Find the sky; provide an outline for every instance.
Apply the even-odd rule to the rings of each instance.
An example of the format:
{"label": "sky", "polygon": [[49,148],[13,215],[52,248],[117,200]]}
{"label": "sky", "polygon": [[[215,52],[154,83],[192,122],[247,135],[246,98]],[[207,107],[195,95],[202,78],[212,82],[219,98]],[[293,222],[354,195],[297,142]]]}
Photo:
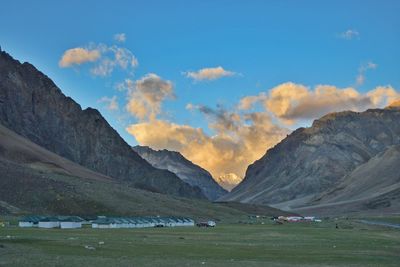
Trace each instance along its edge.
{"label": "sky", "polygon": [[400,1],[288,1],[237,1],[233,0],[171,1],[6,1],[1,1],[0,32],[0,46],[21,62],[28,61],[52,79],[66,95],[71,97],[84,108],[95,107],[130,145],[147,145],[157,149],[167,149],[179,151],[190,160],[210,171],[214,178],[236,183],[244,176],[247,166],[264,155],[266,151],[296,128],[310,126],[314,120],[329,112],[348,110],[360,111],[370,108],[382,108],[400,97],[400,17]]}

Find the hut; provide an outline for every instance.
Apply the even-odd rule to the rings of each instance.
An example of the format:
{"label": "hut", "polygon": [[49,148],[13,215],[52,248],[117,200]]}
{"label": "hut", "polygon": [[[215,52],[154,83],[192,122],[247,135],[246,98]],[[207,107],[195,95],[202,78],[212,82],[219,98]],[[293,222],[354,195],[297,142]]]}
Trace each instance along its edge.
{"label": "hut", "polygon": [[85,221],[81,218],[77,216],[62,216],[64,217],[59,217],[61,230],[62,229],[71,229],[82,228],[82,222]]}
{"label": "hut", "polygon": [[19,227],[38,227],[39,221],[45,217],[43,216],[32,215],[30,216],[26,216],[20,219],[19,222]]}
{"label": "hut", "polygon": [[60,227],[60,219],[59,221],[58,217],[44,217],[39,220],[38,225],[39,228],[56,228]]}
{"label": "hut", "polygon": [[99,218],[97,219],[92,221],[92,228],[106,229],[111,228],[112,222],[109,218]]}
{"label": "hut", "polygon": [[194,220],[189,218],[182,218],[182,219],[184,222],[183,226],[194,226],[195,224]]}

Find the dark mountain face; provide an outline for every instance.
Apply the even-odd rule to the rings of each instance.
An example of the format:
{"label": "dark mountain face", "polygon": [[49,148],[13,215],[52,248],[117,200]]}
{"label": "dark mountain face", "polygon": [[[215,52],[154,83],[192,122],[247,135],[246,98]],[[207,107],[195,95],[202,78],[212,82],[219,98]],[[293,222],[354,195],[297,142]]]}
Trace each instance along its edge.
{"label": "dark mountain face", "polygon": [[215,200],[221,197],[227,193],[212,177],[210,173],[199,166],[186,159],[178,152],[163,150],[157,151],[145,146],[135,146],[133,148],[139,155],[153,166],[160,169],[168,170],[174,173],[185,182],[193,186],[199,187],[207,198],[211,200]]}
{"label": "dark mountain face", "polygon": [[20,63],[4,52],[0,52],[0,123],[20,135],[57,154],[92,170],[125,182],[129,182],[134,186],[172,195],[189,197],[204,198],[199,188],[195,188],[183,182],[174,174],[168,171],[156,169],[149,164],[138,155],[131,148],[106,121],[97,110],[90,108],[83,110],[74,100],[65,96],[57,86],[46,76],[29,63]]}
{"label": "dark mountain face", "polygon": [[[366,163],[380,153],[384,152],[391,146],[400,144],[400,110],[395,108],[381,109],[368,110],[362,113],[350,112],[344,112],[329,114],[314,122],[311,128],[301,128],[295,131],[273,148],[269,150],[263,157],[248,167],[245,178],[233,191],[221,199],[263,204],[274,204],[274,206],[290,210],[297,207],[310,205],[318,195],[334,188],[339,181],[358,167]],[[384,176],[374,177],[385,181]],[[371,177],[364,181],[374,181]],[[346,183],[352,183],[348,179]]]}

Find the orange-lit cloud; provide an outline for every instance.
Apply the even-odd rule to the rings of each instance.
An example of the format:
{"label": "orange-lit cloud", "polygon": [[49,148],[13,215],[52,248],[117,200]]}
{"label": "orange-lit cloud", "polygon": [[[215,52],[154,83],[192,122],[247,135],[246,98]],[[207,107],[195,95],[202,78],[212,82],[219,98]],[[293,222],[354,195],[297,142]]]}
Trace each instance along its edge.
{"label": "orange-lit cloud", "polygon": [[[202,129],[192,127],[188,125],[180,125],[161,120],[153,120],[131,125],[126,130],[133,135],[140,144],[149,146],[155,149],[167,149],[181,152],[186,157],[193,162],[210,171],[213,176],[222,178],[227,176],[236,177],[236,182],[241,179],[237,177],[243,177],[247,166],[262,156],[268,148],[280,141],[289,131],[273,124],[270,117],[264,113],[259,113],[255,112],[241,115],[223,110],[214,110],[204,107],[199,107],[200,112],[207,113],[210,121],[210,128],[215,129],[215,135],[207,135]],[[232,188],[232,185],[227,188]]]}
{"label": "orange-lit cloud", "polygon": [[77,47],[78,48],[74,48],[66,50],[63,55],[59,62],[59,66],[65,68],[65,67],[69,67],[73,65],[79,65],[83,63],[89,62],[93,62],[99,59],[101,55],[100,51],[96,49],[91,50],[83,48]]}
{"label": "orange-lit cloud", "polygon": [[206,117],[211,134],[205,132],[201,129],[186,125],[182,125],[157,118],[161,108],[161,102],[173,94],[173,88],[170,83],[161,80],[155,75],[156,82],[151,82],[152,86],[143,86],[153,88],[149,96],[138,96],[137,92],[147,91],[136,87],[150,77],[145,77],[135,83],[133,93],[128,108],[133,98],[134,107],[130,112],[140,119],[139,123],[128,126],[127,131],[134,136],[140,145],[146,145],[156,149],[167,149],[181,152],[186,158],[208,170],[225,188],[230,189],[243,177],[248,165],[263,156],[267,150],[284,138],[290,131],[282,125],[296,123],[300,119],[310,120],[315,119],[330,112],[345,110],[362,110],[372,107],[383,107],[400,96],[391,86],[379,87],[366,93],[361,93],[353,88],[339,88],[327,85],[319,85],[312,89],[304,85],[292,83],[284,83],[277,86],[268,91],[255,96],[249,96],[242,98],[236,107],[228,110],[220,106],[213,108],[203,105],[187,104],[186,108],[193,112],[200,112]]}
{"label": "orange-lit cloud", "polygon": [[[95,76],[109,76],[116,68],[132,73],[134,68],[138,66],[138,60],[129,49],[115,45],[109,46],[102,44],[95,44],[91,43],[85,47],[78,47],[66,50],[63,54],[59,62],[59,66],[64,68],[67,67],[71,67],[75,65],[80,65],[84,63],[92,63],[90,69],[90,73]],[[118,36],[121,40],[122,36]]]}
{"label": "orange-lit cloud", "polygon": [[346,110],[361,111],[370,108],[383,107],[395,99],[400,96],[391,86],[382,87],[378,87],[366,93],[360,93],[355,89],[350,87],[346,88],[338,88],[334,86],[326,85],[318,85],[313,90],[303,85],[289,82],[277,86],[271,89],[268,94],[264,93],[256,96],[245,97],[240,101],[242,109],[249,109],[257,103],[263,104],[266,111],[272,112],[276,117],[287,124],[293,124],[299,119],[312,120],[331,112]]}
{"label": "orange-lit cloud", "polygon": [[400,99],[399,99],[397,100],[396,100],[392,102],[387,106],[390,108],[400,108]]}
{"label": "orange-lit cloud", "polygon": [[185,77],[191,78],[197,81],[208,80],[215,80],[223,77],[232,76],[236,74],[235,72],[229,71],[220,66],[217,67],[211,68],[204,68],[197,71],[190,71],[183,73],[187,76]]}
{"label": "orange-lit cloud", "polygon": [[161,79],[158,75],[151,73],[138,80],[134,82],[128,79],[123,86],[128,90],[128,102],[126,107],[129,112],[140,120],[154,120],[161,110],[161,106],[162,102],[166,99],[172,99],[175,97],[173,91],[173,86],[171,81]]}

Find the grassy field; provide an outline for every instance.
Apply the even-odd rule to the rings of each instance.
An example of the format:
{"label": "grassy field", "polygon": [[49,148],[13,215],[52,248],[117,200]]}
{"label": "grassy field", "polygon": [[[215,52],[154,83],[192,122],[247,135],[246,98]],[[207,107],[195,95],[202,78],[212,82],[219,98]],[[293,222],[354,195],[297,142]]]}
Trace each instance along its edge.
{"label": "grassy field", "polygon": [[[400,230],[364,225],[351,220],[318,223],[306,223],[275,225],[266,221],[265,225],[257,224],[221,224],[214,228],[198,228],[194,227],[133,229],[115,229],[111,230],[89,229],[66,230],[24,229],[13,227],[0,227],[0,266],[399,266],[400,258]],[[340,229],[334,228],[337,222]]]}

